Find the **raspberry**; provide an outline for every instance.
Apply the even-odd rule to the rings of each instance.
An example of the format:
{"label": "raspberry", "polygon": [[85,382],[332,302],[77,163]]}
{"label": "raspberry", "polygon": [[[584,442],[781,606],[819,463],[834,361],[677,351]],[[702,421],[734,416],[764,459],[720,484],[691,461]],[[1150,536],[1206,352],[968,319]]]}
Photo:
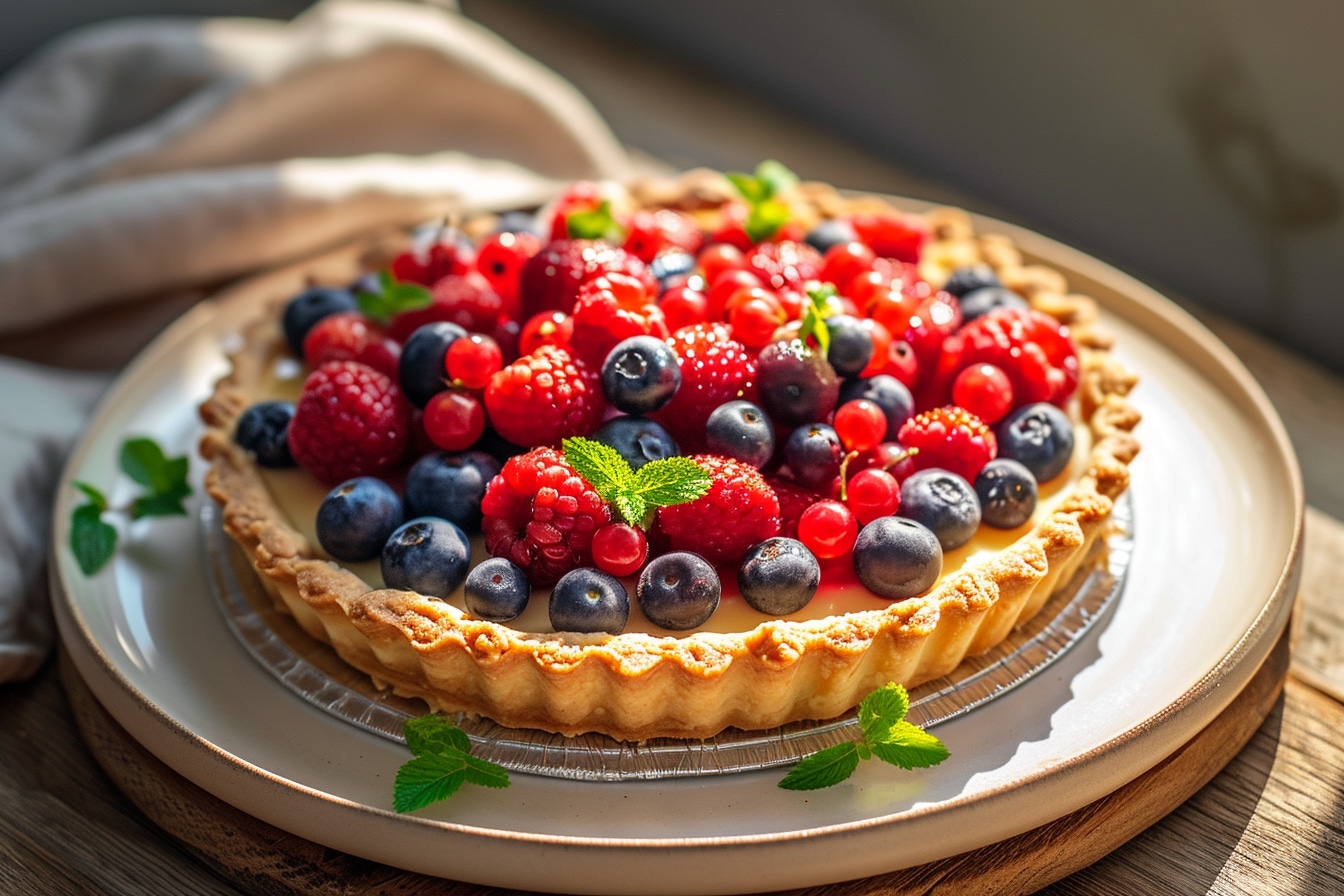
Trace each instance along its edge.
{"label": "raspberry", "polygon": [[605,273],[623,273],[640,279],[651,294],[656,294],[657,282],[638,258],[617,247],[601,241],[560,239],[550,243],[523,265],[520,282],[520,319],[526,320],[541,312],[555,310],[571,313],[582,286]]}
{"label": "raspberry", "polygon": [[487,551],[493,556],[506,558],[523,570],[536,588],[554,585],[566,572],[592,564],[591,546],[594,534],[611,521],[611,509],[592,487],[565,460],[559,451],[549,448],[537,448],[509,459],[489,484],[482,499],[482,527]]}
{"label": "raspberry", "polygon": [[293,458],[305,469],[325,484],[333,485],[354,477],[381,474],[403,458],[411,435],[411,408],[393,379],[374,369],[354,361],[333,361],[322,365],[310,375],[305,383],[289,428],[288,441]]}
{"label": "raspberry", "polygon": [[429,287],[448,274],[463,274],[472,268],[473,254],[470,245],[462,239],[457,232],[447,228],[436,231],[427,231],[418,238],[415,248],[395,256],[390,266],[390,272],[397,281],[416,283]]}
{"label": "raspberry", "polygon": [[755,355],[732,336],[730,328],[723,323],[701,323],[677,331],[669,341],[676,355],[682,378],[681,384],[671,401],[653,416],[670,432],[685,451],[701,451],[705,443],[705,426],[709,416],[719,405],[737,398],[757,402]]}
{"label": "raspberry", "polygon": [[637,210],[631,217],[623,249],[648,265],[659,253],[669,249],[678,249],[694,254],[699,250],[703,242],[703,237],[696,222],[688,216],[671,209]]}
{"label": "raspberry", "polygon": [[815,502],[822,500],[822,496],[797,485],[775,477],[767,477],[767,482],[775,493],[779,504],[781,525],[779,534],[791,538],[797,538],[798,522],[803,512]]}
{"label": "raspberry", "polygon": [[944,342],[929,389],[923,397],[928,405],[948,402],[956,376],[965,368],[982,362],[995,365],[1006,373],[1012,385],[1013,409],[1042,401],[1061,406],[1071,397],[1078,383],[1078,360],[1066,327],[1049,315],[1032,308],[1004,308],[994,310],[972,320]]}
{"label": "raspberry", "polygon": [[432,303],[428,306],[399,314],[391,322],[388,331],[393,338],[403,342],[418,328],[427,323],[444,321],[458,324],[469,332],[492,334],[498,322],[505,312],[504,302],[483,275],[474,270],[461,274],[450,274],[437,281],[431,289]]}
{"label": "raspberry", "polygon": [[330,315],[320,320],[308,331],[303,343],[303,359],[313,370],[330,361],[358,361],[390,376],[397,376],[401,347],[397,342],[387,337],[382,328],[358,312],[345,312]]}
{"label": "raspberry", "polygon": [[806,243],[786,240],[763,243],[754,247],[746,256],[747,268],[759,276],[767,287],[777,290],[787,287],[800,290],[806,282],[819,279],[824,259],[818,251]]}
{"label": "raspberry", "polygon": [[903,423],[897,439],[905,448],[917,450],[912,459],[917,470],[940,468],[954,473],[973,483],[980,469],[997,455],[997,444],[994,434],[986,424],[966,409],[954,406],[945,406],[920,413]]}
{"label": "raspberry", "polygon": [[693,459],[711,476],[712,484],[706,493],[692,502],[662,507],[657,512],[658,525],[671,550],[697,552],[713,565],[737,564],[752,545],[779,534],[781,524],[779,502],[773,490],[756,468],[739,461],[714,455],[694,455]]}
{"label": "raspberry", "polygon": [[617,273],[611,273],[590,281],[581,288],[571,316],[572,328],[569,343],[576,356],[595,369],[600,368],[612,348],[626,338],[643,335],[666,339],[670,334],[662,312],[655,302],[654,294],[644,288],[644,284],[637,278]]}
{"label": "raspberry", "polygon": [[499,435],[511,442],[522,446],[556,445],[566,436],[591,434],[600,424],[605,412],[599,373],[578,360],[565,348],[553,345],[543,345],[532,353],[519,359],[495,373],[486,387],[484,399],[490,421]]}

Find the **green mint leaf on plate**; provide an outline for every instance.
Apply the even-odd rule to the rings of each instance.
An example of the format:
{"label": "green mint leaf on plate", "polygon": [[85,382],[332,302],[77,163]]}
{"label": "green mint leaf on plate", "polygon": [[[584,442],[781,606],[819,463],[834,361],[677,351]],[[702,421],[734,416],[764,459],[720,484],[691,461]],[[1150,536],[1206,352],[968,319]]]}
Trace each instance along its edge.
{"label": "green mint leaf on plate", "polygon": [[470,741],[466,734],[441,716],[427,715],[408,720],[403,727],[406,741],[415,757],[400,767],[394,781],[393,808],[398,813],[411,812],[447,798],[457,792],[464,783],[495,788],[508,787],[510,782],[507,771],[496,764],[472,755]]}
{"label": "green mint leaf on plate", "polygon": [[[71,550],[82,573],[86,576],[91,576],[97,572],[108,562],[115,551],[117,539],[116,529],[100,518],[106,502],[92,501],[75,508],[72,515],[69,543]],[[76,486],[89,495],[91,489],[77,482]]]}
{"label": "green mint leaf on plate", "polygon": [[380,271],[377,278],[377,289],[373,291],[360,290],[355,296],[359,310],[366,316],[385,324],[398,314],[426,307],[432,304],[432,295],[429,289],[417,283],[399,281],[394,278],[389,271]]}
{"label": "green mint leaf on plate", "polygon": [[603,443],[581,437],[564,439],[562,446],[565,459],[619,514],[630,525],[647,528],[651,511],[659,507],[685,503],[695,500],[709,489],[711,481],[706,471],[688,457],[671,457],[648,462],[635,471],[615,449]]}
{"label": "green mint leaf on plate", "polygon": [[909,696],[902,685],[890,683],[868,694],[858,708],[860,736],[854,741],[825,748],[800,760],[779,784],[782,788],[796,790],[818,789],[834,785],[848,778],[857,767],[860,760],[873,757],[905,769],[927,768],[943,761],[951,754],[938,738],[903,719],[909,708]]}
{"label": "green mint leaf on plate", "polygon": [[596,209],[577,210],[568,214],[565,219],[568,236],[572,239],[600,239],[619,244],[624,239],[624,228],[614,216],[609,201],[602,201]]}

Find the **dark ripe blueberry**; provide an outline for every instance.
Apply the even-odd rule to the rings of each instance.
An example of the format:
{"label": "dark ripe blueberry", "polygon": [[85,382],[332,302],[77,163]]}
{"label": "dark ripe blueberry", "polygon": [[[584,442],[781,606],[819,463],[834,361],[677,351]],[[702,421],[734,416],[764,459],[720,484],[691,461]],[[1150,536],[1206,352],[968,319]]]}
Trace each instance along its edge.
{"label": "dark ripe blueberry", "polygon": [[1027,468],[1017,461],[1006,458],[996,458],[987,463],[976,477],[975,488],[982,510],[982,519],[984,523],[995,528],[1010,529],[1020,526],[1029,520],[1036,507],[1038,492],[1036,479]]}
{"label": "dark ripe blueberry", "polygon": [[841,314],[830,317],[825,322],[829,335],[829,346],[826,358],[834,371],[842,377],[857,376],[868,364],[872,357],[874,346],[870,332],[864,327],[859,319],[850,315]]}
{"label": "dark ripe blueberry", "polygon": [[391,533],[403,523],[403,504],[395,490],[382,480],[371,477],[359,477],[345,482],[332,489],[320,504],[316,517],[316,535],[324,550],[335,559],[350,562],[364,562],[378,557]]}
{"label": "dark ripe blueberry", "polygon": [[902,482],[898,515],[918,522],[933,531],[944,551],[952,550],[968,542],[974,535],[981,521],[980,504],[974,488],[962,477],[943,469],[929,468],[912,474]]}
{"label": "dark ripe blueberry", "polygon": [[645,414],[654,412],[668,403],[681,385],[681,374],[675,353],[665,341],[652,336],[636,336],[623,340],[611,349],[602,365],[601,380],[604,395],[614,407],[629,414]]}
{"label": "dark ripe blueberry", "polygon": [[640,575],[636,591],[636,599],[646,618],[655,625],[672,631],[683,631],[695,628],[707,621],[719,605],[721,594],[721,581],[714,567],[697,554],[686,552],[671,552],[656,557],[647,564]]}
{"label": "dark ripe blueberry", "polygon": [[455,524],[439,518],[423,517],[408,521],[394,531],[383,547],[381,559],[382,576],[386,586],[393,589],[413,591],[432,597],[446,598],[464,583],[470,563],[470,544],[464,532]]}
{"label": "dark ripe blueberry", "polygon": [[542,230],[534,214],[529,212],[513,210],[500,215],[493,229],[492,233],[530,233],[539,237],[542,237]]}
{"label": "dark ripe blueberry", "polygon": [[403,492],[407,518],[436,517],[449,520],[468,532],[479,531],[482,517],[481,504],[488,483],[501,469],[501,463],[485,452],[471,451],[462,453],[434,452],[419,458],[408,471]]}
{"label": "dark ripe blueberry", "polygon": [[282,314],[282,324],[287,343],[295,355],[301,358],[304,339],[316,323],[329,315],[358,310],[357,302],[352,292],[343,288],[318,286],[310,288],[289,300]]}
{"label": "dark ripe blueberry", "polygon": [[853,548],[854,567],[860,582],[874,594],[892,600],[914,597],[927,591],[936,583],[943,567],[943,550],[936,535],[921,523],[897,516],[885,516],[868,523],[860,532]]}
{"label": "dark ripe blueberry", "polygon": [[1047,482],[1063,472],[1070,461],[1074,446],[1074,433],[1072,423],[1061,409],[1049,403],[1038,403],[1025,406],[1013,412],[994,428],[998,446],[998,455],[1019,461],[1034,475],[1038,483]]}
{"label": "dark ripe blueberry", "polygon": [[986,287],[999,287],[1001,283],[997,275],[991,267],[985,264],[973,264],[952,271],[943,287],[944,290],[959,298],[974,290]]}
{"label": "dark ripe blueberry", "polygon": [[558,632],[600,633],[620,634],[628,621],[630,606],[628,594],[620,581],[611,575],[592,568],[582,567],[566,573],[555,585],[549,598],[549,617],[553,629]]}
{"label": "dark ripe blueberry", "polygon": [[278,401],[264,401],[250,406],[237,420],[234,437],[238,445],[253,453],[258,464],[268,468],[283,468],[296,466],[287,442],[288,428],[296,407],[292,402]]}
{"label": "dark ripe blueberry", "polygon": [[838,399],[840,379],[825,358],[796,339],[771,343],[762,348],[757,360],[757,376],[760,404],[777,424],[786,427],[794,427],[815,421],[828,419],[835,409]]}
{"label": "dark ripe blueberry", "polygon": [[531,588],[525,573],[508,559],[491,557],[479,564],[469,572],[463,586],[465,604],[468,612],[481,619],[494,622],[507,622],[521,614],[529,602]]}
{"label": "dark ripe blueberry", "polygon": [[653,259],[649,266],[649,272],[658,281],[660,293],[682,281],[696,270],[696,259],[691,253],[680,251],[668,251],[660,254]]}
{"label": "dark ripe blueberry", "polygon": [[634,470],[650,461],[678,455],[681,451],[672,436],[657,422],[638,416],[619,416],[607,421],[593,434],[592,438],[615,449],[630,465]]}
{"label": "dark ripe blueberry", "polygon": [[447,376],[444,363],[449,346],[459,338],[466,336],[468,332],[462,327],[452,322],[432,322],[420,326],[405,340],[398,364],[398,381],[405,396],[416,407],[423,408],[433,396],[447,387]]}
{"label": "dark ripe blueberry", "polygon": [[784,446],[784,460],[796,480],[807,488],[821,490],[828,487],[838,473],[844,452],[843,447],[836,431],[829,424],[810,424],[793,429]]}
{"label": "dark ripe blueberry", "polygon": [[820,566],[817,559],[801,541],[780,536],[768,539],[752,547],[744,558],[737,575],[739,589],[745,601],[756,610],[771,616],[781,616],[796,612],[808,604],[814,595],[820,583]]}
{"label": "dark ripe blueberry", "polygon": [[706,445],[709,453],[736,459],[760,469],[766,465],[775,453],[774,426],[763,410],[751,402],[744,400],[734,400],[721,405],[710,414],[706,424]]}
{"label": "dark ripe blueberry", "polygon": [[815,226],[805,237],[805,241],[823,255],[833,246],[854,241],[858,239],[857,235],[849,221],[842,219],[825,219]]}
{"label": "dark ripe blueberry", "polygon": [[510,458],[525,453],[530,449],[510,442],[501,436],[492,428],[487,426],[480,439],[472,446],[472,450],[482,452],[490,456],[502,464]]}
{"label": "dark ripe blueberry", "polygon": [[970,291],[959,299],[964,322],[968,322],[998,308],[1025,308],[1029,305],[1022,296],[1004,287],[998,286],[987,286]]}
{"label": "dark ripe blueberry", "polygon": [[895,441],[901,426],[914,415],[914,399],[908,387],[897,378],[888,374],[878,374],[871,377],[846,380],[841,386],[839,404],[860,399],[870,400],[880,407],[887,419],[887,430],[884,441]]}

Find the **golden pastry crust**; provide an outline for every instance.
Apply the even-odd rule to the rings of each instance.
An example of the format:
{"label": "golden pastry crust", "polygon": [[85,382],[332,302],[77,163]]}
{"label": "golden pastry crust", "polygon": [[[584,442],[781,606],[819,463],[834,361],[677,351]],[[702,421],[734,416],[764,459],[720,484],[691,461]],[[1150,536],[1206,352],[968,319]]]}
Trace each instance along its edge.
{"label": "golden pastry crust", "polygon": [[[935,285],[963,263],[985,262],[1034,305],[1069,323],[1080,357],[1079,413],[1092,434],[1087,469],[1055,509],[1009,548],[948,573],[931,592],[878,609],[807,621],[770,620],[742,633],[699,632],[686,636],[527,633],[471,617],[445,601],[407,592],[371,588],[354,573],[325,558],[284,516],[249,455],[231,439],[237,418],[259,395],[269,369],[286,352],[275,312],[258,320],[200,413],[207,427],[199,448],[210,464],[205,488],[221,506],[224,528],[246,553],[269,593],[312,636],[330,644],[342,659],[400,695],[421,698],[433,710],[484,715],[504,726],[536,728],[568,735],[598,732],[629,742],[658,737],[705,738],[730,727],[766,729],[796,720],[833,718],[849,710],[874,689],[892,680],[912,687],[950,672],[966,658],[997,646],[1018,625],[1034,616],[1105,535],[1114,500],[1129,485],[1129,465],[1140,449],[1132,432],[1140,416],[1127,397],[1137,378],[1110,355],[1108,337],[1098,328],[1095,302],[1069,293],[1064,278],[1052,269],[1024,263],[1012,243],[1001,237],[975,235],[964,212],[936,208],[925,215],[933,233],[920,272]],[[644,181],[628,188],[632,203],[678,207],[713,216],[724,192],[721,175],[696,171],[672,181]],[[845,197],[826,185],[803,184],[792,199],[802,215],[820,218],[864,205],[886,206],[878,197]]]}

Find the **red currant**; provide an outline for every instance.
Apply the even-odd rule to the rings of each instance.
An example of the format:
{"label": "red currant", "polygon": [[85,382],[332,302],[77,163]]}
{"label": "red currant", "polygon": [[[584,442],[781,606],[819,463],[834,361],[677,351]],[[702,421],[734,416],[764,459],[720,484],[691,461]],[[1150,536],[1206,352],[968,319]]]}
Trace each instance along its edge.
{"label": "red currant", "polygon": [[727,301],[742,287],[763,287],[764,283],[755,273],[741,269],[731,269],[720,274],[713,280],[706,294],[708,302],[705,319],[712,321],[726,321]]}
{"label": "red currant", "polygon": [[476,390],[484,388],[491,376],[503,367],[503,356],[501,348],[491,336],[472,332],[465,338],[460,338],[452,342],[445,356],[445,368],[450,380],[460,383],[463,387]]}
{"label": "red currant", "polygon": [[439,448],[446,451],[463,451],[471,447],[483,434],[485,427],[485,413],[483,405],[474,395],[454,390],[445,390],[432,397],[424,409],[423,424],[426,435]]}
{"label": "red currant", "polygon": [[518,353],[525,356],[531,354],[542,345],[568,346],[573,329],[573,322],[567,313],[557,310],[541,312],[531,317],[523,327],[518,339]]}
{"label": "red currant", "polygon": [[858,535],[858,522],[854,514],[845,504],[833,499],[823,499],[812,504],[803,511],[798,522],[798,537],[814,555],[821,559],[829,559],[842,556],[851,551]]}
{"label": "red currant", "polygon": [[634,574],[642,567],[647,556],[647,538],[639,528],[623,523],[610,523],[596,530],[592,536],[591,551],[594,562],[598,568],[614,576],[626,576]]}
{"label": "red currant", "polygon": [[954,380],[952,395],[954,403],[969,410],[987,424],[992,424],[1003,418],[1013,405],[1013,392],[1011,380],[1001,368],[989,363],[977,363],[964,368]]}
{"label": "red currant", "polygon": [[822,280],[833,283],[838,291],[843,294],[848,294],[855,278],[872,271],[876,255],[866,244],[855,241],[833,245],[824,255],[820,276]]}
{"label": "red currant", "polygon": [[851,464],[851,470],[878,469],[887,471],[896,478],[897,482],[901,482],[915,471],[911,453],[903,446],[896,442],[883,442],[871,450],[860,453]]}
{"label": "red currant", "polygon": [[687,286],[676,286],[667,290],[658,300],[658,304],[663,312],[669,330],[674,332],[680,328],[702,322],[707,319],[708,300],[703,292]]}
{"label": "red currant", "polygon": [[855,473],[849,480],[846,490],[846,504],[862,526],[877,518],[895,513],[900,503],[900,486],[896,478],[890,473],[882,469],[870,468]]}
{"label": "red currant", "polygon": [[697,254],[697,266],[701,272],[705,283],[710,285],[725,271],[744,268],[747,262],[743,251],[726,243],[711,243]]}
{"label": "red currant", "polygon": [[867,399],[856,399],[844,403],[835,412],[833,426],[842,443],[850,451],[865,451],[878,445],[883,439],[887,430],[888,422],[885,414],[877,404]]}
{"label": "red currant", "polygon": [[745,290],[749,298],[735,303],[730,300],[731,309],[728,314],[728,320],[735,338],[749,348],[758,349],[773,341],[776,330],[786,322],[786,315],[778,299],[766,290],[752,287]]}
{"label": "red currant", "polygon": [[486,279],[503,300],[506,308],[511,315],[517,312],[521,271],[526,261],[541,249],[540,239],[533,234],[525,232],[507,232],[489,235],[479,245],[475,262],[476,268]]}

